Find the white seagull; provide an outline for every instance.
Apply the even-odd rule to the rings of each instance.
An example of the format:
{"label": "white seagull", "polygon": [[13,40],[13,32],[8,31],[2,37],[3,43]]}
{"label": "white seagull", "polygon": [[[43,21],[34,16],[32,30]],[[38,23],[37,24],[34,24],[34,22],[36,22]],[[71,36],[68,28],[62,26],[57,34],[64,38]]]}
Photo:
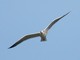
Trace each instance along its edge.
{"label": "white seagull", "polygon": [[20,41],[18,41],[8,48],[12,48],[16,46],[22,42],[31,38],[38,37],[38,36],[41,37],[41,41],[46,41],[46,36],[48,32],[49,29],[57,22],[62,18],[70,13],[69,11],[68,13],[67,13],[64,15],[60,17],[59,17],[53,21],[43,30],[37,33],[31,34],[26,35],[24,36],[20,39],[18,40]]}

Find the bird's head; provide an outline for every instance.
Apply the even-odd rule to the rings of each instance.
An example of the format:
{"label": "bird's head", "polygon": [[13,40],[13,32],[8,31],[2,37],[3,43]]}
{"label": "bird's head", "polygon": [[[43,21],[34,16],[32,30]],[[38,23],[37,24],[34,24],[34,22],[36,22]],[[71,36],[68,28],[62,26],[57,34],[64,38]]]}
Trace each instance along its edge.
{"label": "bird's head", "polygon": [[41,33],[45,36],[46,36],[48,32],[46,31],[48,30],[42,30]]}

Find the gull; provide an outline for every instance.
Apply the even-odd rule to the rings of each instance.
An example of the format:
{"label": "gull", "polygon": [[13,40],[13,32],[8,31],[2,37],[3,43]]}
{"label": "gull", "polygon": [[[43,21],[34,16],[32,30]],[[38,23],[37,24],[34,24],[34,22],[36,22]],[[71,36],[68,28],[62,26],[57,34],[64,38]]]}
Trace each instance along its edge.
{"label": "gull", "polygon": [[30,34],[24,36],[11,46],[8,48],[12,48],[16,46],[22,42],[27,40],[31,38],[37,37],[41,37],[41,41],[46,41],[46,39],[47,41],[46,36],[50,28],[57,22],[62,18],[69,14],[71,12],[69,12],[65,14],[64,15],[53,20],[46,28],[39,32],[38,33]]}

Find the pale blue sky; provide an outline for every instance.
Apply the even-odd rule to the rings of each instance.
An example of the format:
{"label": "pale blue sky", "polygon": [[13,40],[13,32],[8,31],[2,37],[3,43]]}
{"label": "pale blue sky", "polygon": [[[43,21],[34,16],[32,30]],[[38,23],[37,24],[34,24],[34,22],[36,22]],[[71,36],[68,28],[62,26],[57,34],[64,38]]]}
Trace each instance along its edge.
{"label": "pale blue sky", "polygon": [[[80,60],[80,0],[0,0],[0,60]],[[10,49],[7,49],[19,39],[26,34],[33,33],[37,32],[43,29],[52,21],[56,18],[63,15],[71,10],[71,13],[62,19],[52,27],[47,36],[47,41],[45,42],[40,42],[40,38],[39,37],[37,38],[30,39],[22,43],[14,48]]]}

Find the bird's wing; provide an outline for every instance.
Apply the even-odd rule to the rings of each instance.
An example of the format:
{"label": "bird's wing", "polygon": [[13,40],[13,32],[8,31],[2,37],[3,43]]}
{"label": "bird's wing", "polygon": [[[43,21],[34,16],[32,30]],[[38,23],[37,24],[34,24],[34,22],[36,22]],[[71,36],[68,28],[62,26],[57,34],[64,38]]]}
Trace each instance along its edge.
{"label": "bird's wing", "polygon": [[64,15],[56,19],[49,24],[48,27],[45,28],[46,31],[47,29],[47,31],[57,22],[62,18],[69,14],[71,12],[69,12]]}
{"label": "bird's wing", "polygon": [[23,37],[18,41],[10,47],[8,48],[12,48],[16,46],[22,42],[30,38],[36,37],[41,35],[39,34],[41,33],[34,33],[36,34],[32,34],[26,35]]}

